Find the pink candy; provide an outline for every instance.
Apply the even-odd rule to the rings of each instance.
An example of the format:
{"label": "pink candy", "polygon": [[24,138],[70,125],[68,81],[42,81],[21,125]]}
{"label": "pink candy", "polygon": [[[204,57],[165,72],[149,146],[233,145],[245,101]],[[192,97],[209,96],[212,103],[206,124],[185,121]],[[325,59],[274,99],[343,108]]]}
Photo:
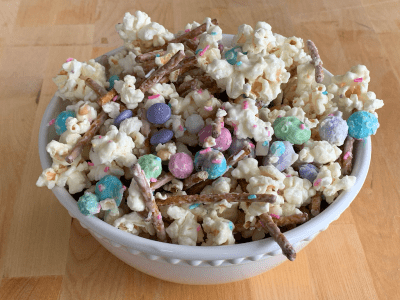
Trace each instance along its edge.
{"label": "pink candy", "polygon": [[108,172],[110,168],[109,167],[105,167],[104,172],[107,173]]}
{"label": "pink candy", "polygon": [[66,62],[69,62],[74,60],[74,58],[71,58],[71,57],[67,59]]}
{"label": "pink candy", "polygon": [[[270,214],[270,216],[276,218],[276,219],[280,219],[280,216],[275,214]],[[260,221],[260,223],[261,223],[261,222]]]}
{"label": "pink candy", "polygon": [[155,178],[150,178],[150,182],[157,182],[157,179]]}
{"label": "pink candy", "polygon": [[94,163],[90,162],[88,162],[89,167],[90,166],[94,166]]}
{"label": "pink candy", "polygon": [[304,124],[300,124],[300,128],[303,129],[305,129],[305,125]]}
{"label": "pink candy", "polygon": [[323,180],[319,179],[314,182],[314,186],[318,186],[321,182]]}
{"label": "pink candy", "polygon": [[[229,130],[223,127],[222,129],[221,127],[221,135],[217,138],[215,140],[216,145],[212,148],[219,150],[219,151],[223,151],[227,150],[230,146],[232,142],[232,138],[231,134]],[[212,125],[206,125],[199,133],[199,139],[200,143],[204,143],[205,139],[210,136],[212,136],[212,129],[213,129]]]}
{"label": "pink candy", "polygon": [[169,170],[176,178],[180,179],[184,179],[190,176],[194,170],[194,166],[192,158],[188,154],[184,153],[177,153],[173,155],[172,155],[168,164]]}

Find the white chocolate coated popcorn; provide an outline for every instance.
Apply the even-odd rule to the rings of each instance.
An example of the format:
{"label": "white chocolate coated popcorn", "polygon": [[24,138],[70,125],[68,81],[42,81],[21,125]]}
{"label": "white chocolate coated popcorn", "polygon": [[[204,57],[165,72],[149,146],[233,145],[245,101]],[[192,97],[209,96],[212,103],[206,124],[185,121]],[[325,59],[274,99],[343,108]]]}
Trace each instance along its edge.
{"label": "white chocolate coated popcorn", "polygon": [[63,64],[60,74],[53,78],[53,82],[58,86],[58,90],[55,94],[65,100],[75,101],[86,100],[95,101],[98,97],[96,93],[88,86],[86,85],[85,80],[80,78],[81,75],[88,77],[94,80],[100,85],[107,88],[108,84],[105,75],[105,71],[104,67],[92,59],[87,62],[80,62],[75,59],[72,60]]}
{"label": "white chocolate coated popcorn", "polygon": [[135,180],[132,180],[128,190],[129,194],[127,198],[127,204],[128,206],[131,210],[140,212],[145,210],[145,201]]}
{"label": "white chocolate coated popcorn", "polygon": [[284,192],[284,197],[287,202],[296,206],[299,207],[310,203],[311,197],[315,195],[315,190],[314,190],[310,181],[296,176],[285,177],[284,183],[285,187]]}
{"label": "white chocolate coated popcorn", "polygon": [[169,84],[165,83],[160,84],[159,82],[151,87],[150,92],[154,94],[154,95],[159,94],[165,98],[165,99],[180,98],[178,93],[176,91],[175,87],[173,83]]}
{"label": "white chocolate coated popcorn", "polygon": [[252,158],[246,158],[240,161],[239,160],[237,167],[233,170],[231,174],[234,178],[241,179],[246,179],[247,182],[249,182],[250,178],[255,176],[259,176],[260,175],[260,171],[258,168],[258,162],[256,159]]}
{"label": "white chocolate coated popcorn", "polygon": [[285,66],[287,70],[291,70],[297,67],[298,65],[305,64],[311,61],[311,57],[305,53],[304,49],[304,44],[302,39],[294,36],[287,38],[275,33],[274,36],[276,39],[276,47],[269,52],[274,54],[285,62]]}
{"label": "white chocolate coated popcorn", "polygon": [[120,177],[124,175],[124,170],[113,161],[110,165],[103,164],[93,165],[89,165],[89,173],[87,174],[88,178],[92,181],[98,181],[102,178],[107,175],[112,175],[118,177]]}
{"label": "white chocolate coated popcorn", "polygon": [[143,68],[140,64],[135,61],[136,56],[133,52],[129,51],[129,54],[126,50],[122,50],[124,51],[119,52],[113,56],[110,56],[108,59],[110,65],[110,69],[109,71],[111,75],[134,74],[142,79],[145,75]]}
{"label": "white chocolate coated popcorn", "polygon": [[177,153],[177,148],[175,144],[176,143],[170,142],[169,143],[163,144],[158,144],[156,147],[157,156],[161,158],[161,160],[165,161],[169,160],[171,156]]}
{"label": "white chocolate coated popcorn", "polygon": [[166,229],[166,231],[173,243],[183,245],[195,246],[197,242],[202,240],[202,232],[201,227],[199,223],[197,223],[197,217],[188,210],[180,207],[174,206],[170,206],[167,212],[168,216],[175,220]]}
{"label": "white chocolate coated popcorn", "polygon": [[112,102],[112,101],[107,103],[102,106],[103,111],[107,113],[109,117],[113,119],[117,117],[120,113],[120,104],[116,102]]}
{"label": "white chocolate coated popcorn", "polygon": [[203,229],[206,234],[206,240],[203,244],[204,246],[221,245],[230,245],[235,243],[235,240],[233,236],[233,223],[226,219],[222,218],[218,216],[216,211],[214,210],[204,217],[203,222]]}
{"label": "white chocolate coated popcorn", "polygon": [[339,157],[342,152],[336,145],[332,145],[326,141],[314,141],[310,140],[304,144],[304,148],[300,151],[299,156],[299,161],[308,163],[315,162],[321,164],[325,164],[336,161]]}
{"label": "white chocolate coated popcorn", "polygon": [[163,56],[156,57],[155,60],[156,65],[160,67],[167,63],[176,53],[182,50],[183,51],[185,50],[184,45],[181,43],[171,43],[169,44],[168,44],[166,52]]}
{"label": "white chocolate coated popcorn", "polygon": [[243,52],[259,53],[264,50],[269,53],[276,45],[276,38],[272,32],[271,27],[268,23],[258,21],[254,29],[250,26],[245,24],[239,26],[238,33],[234,36],[233,40],[233,44],[242,47]]}
{"label": "white chocolate coated popcorn", "polygon": [[155,230],[151,222],[145,222],[143,217],[138,214],[139,213],[133,212],[129,214],[126,214],[120,218],[114,221],[114,227],[118,228],[119,229],[130,233],[135,235],[139,235],[142,231],[151,235],[155,235]]}
{"label": "white chocolate coated popcorn", "polygon": [[122,80],[118,81],[115,81],[114,87],[117,92],[121,95],[121,101],[125,104],[128,109],[135,109],[138,105],[138,103],[142,102],[144,98],[144,93],[140,90],[135,88],[136,79],[135,77],[130,75],[126,75],[123,81]]}
{"label": "white chocolate coated popcorn", "polygon": [[211,22],[211,18],[206,18],[204,23],[208,22],[209,26],[206,32],[199,36],[199,43],[197,49],[196,48],[197,56],[196,54],[198,65],[205,71],[207,66],[215,59],[221,59],[221,55],[220,50],[218,47],[218,41],[222,39],[222,29],[217,25],[213,25]]}
{"label": "white chocolate coated popcorn", "polygon": [[90,123],[97,118],[97,110],[100,108],[98,104],[94,102],[86,101],[80,101],[75,104],[67,106],[66,108],[67,112],[69,110],[75,111],[76,117],[76,119],[80,122],[87,121]]}

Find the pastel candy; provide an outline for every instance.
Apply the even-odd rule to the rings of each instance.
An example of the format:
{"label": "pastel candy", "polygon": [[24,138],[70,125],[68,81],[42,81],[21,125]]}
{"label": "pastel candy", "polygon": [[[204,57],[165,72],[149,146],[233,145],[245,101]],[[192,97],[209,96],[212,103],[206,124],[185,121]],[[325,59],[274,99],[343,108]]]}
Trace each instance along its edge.
{"label": "pastel candy", "polygon": [[[282,172],[290,166],[291,166],[294,161],[294,157],[296,154],[291,143],[286,141],[284,141],[279,143],[283,143],[285,147],[285,151],[280,155],[278,161],[274,163],[271,163],[271,165],[275,166],[278,170]],[[263,165],[268,165],[270,162],[270,158],[274,156],[271,150],[270,152],[263,160]],[[275,142],[270,146],[272,147]]]}
{"label": "pastel candy", "polygon": [[319,124],[319,134],[322,140],[328,141],[329,143],[338,146],[342,146],[348,134],[348,126],[346,121],[342,119],[342,112],[338,111],[333,115],[328,116],[323,119]]}
{"label": "pastel candy", "polygon": [[275,156],[277,156],[279,157],[283,155],[286,149],[284,142],[280,141],[276,141],[274,142],[273,142],[270,148],[270,153]]}
{"label": "pastel candy", "polygon": [[376,133],[376,131],[379,126],[378,120],[374,114],[364,111],[357,111],[348,118],[347,123],[349,130],[348,134],[352,137],[358,139],[363,139],[371,135]]}
{"label": "pastel candy", "polygon": [[[229,148],[228,149],[228,153],[229,155],[233,155],[240,151],[247,146],[253,142],[248,138],[244,139],[238,139],[235,135],[232,139],[232,142]],[[250,157],[254,158],[256,156],[255,153],[255,148],[253,147],[251,147],[251,151],[249,156],[246,157]]]}
{"label": "pastel candy", "polygon": [[319,171],[317,167],[312,164],[304,164],[299,167],[299,173],[300,177],[304,179],[308,179],[311,183],[313,183],[317,176]]}
{"label": "pastel candy", "polygon": [[161,174],[162,170],[161,158],[158,157],[152,154],[146,154],[148,155],[144,155],[139,158],[138,162],[140,166],[145,173],[147,179],[154,178],[156,179]]}
{"label": "pastel candy", "polygon": [[234,65],[235,65],[237,61],[237,56],[239,51],[240,53],[241,49],[240,47],[235,47],[231,49],[227,51],[226,51],[224,55],[226,60],[227,60],[229,64]]}
{"label": "pastel candy", "polygon": [[161,130],[152,135],[152,136],[150,139],[150,144],[155,145],[161,144],[165,144],[166,143],[172,139],[174,132],[168,129],[161,129]]}
{"label": "pastel candy", "polygon": [[114,119],[114,123],[113,124],[118,127],[119,127],[120,123],[124,120],[132,117],[133,116],[133,112],[130,110],[128,109],[123,111]]}
{"label": "pastel candy", "polygon": [[55,125],[56,133],[60,135],[66,131],[67,130],[66,125],[66,120],[70,117],[75,117],[76,115],[74,111],[62,111],[57,117],[55,121]]}
{"label": "pastel candy", "polygon": [[154,124],[159,125],[163,124],[170,119],[171,115],[171,109],[167,104],[161,103],[156,103],[154,104],[148,108],[147,113],[147,117],[148,121]]}
{"label": "pastel candy", "polygon": [[113,89],[115,81],[118,81],[119,80],[119,76],[115,75],[112,75],[109,79],[109,86],[108,90],[109,90]]}
{"label": "pastel candy", "polygon": [[[213,148],[218,150],[223,151],[227,150],[230,146],[232,142],[232,137],[230,131],[224,127],[221,128],[221,133],[219,137],[215,139],[216,144]],[[206,125],[199,133],[199,141],[200,143],[204,143],[205,139],[210,136],[212,135],[212,125]]]}
{"label": "pastel candy", "polygon": [[124,189],[122,184],[120,180],[116,177],[112,175],[107,175],[100,179],[96,184],[95,192],[98,197],[100,201],[104,200],[108,198],[114,199],[118,207],[120,205],[122,198]]}
{"label": "pastel candy", "polygon": [[278,139],[284,140],[289,142],[292,144],[297,144],[299,145],[304,143],[310,139],[311,135],[311,130],[302,122],[297,118],[293,116],[287,117],[281,117],[276,119],[273,124],[275,135]]}
{"label": "pastel candy", "polygon": [[196,153],[194,161],[194,164],[196,171],[207,171],[209,175],[207,179],[214,179],[219,177],[223,175],[227,168],[226,159],[220,151],[209,148],[207,148]]}
{"label": "pastel candy", "polygon": [[204,126],[204,124],[205,124],[203,119],[200,115],[196,114],[192,114],[187,118],[185,122],[185,126],[189,133],[195,134],[199,133]]}
{"label": "pastel candy", "polygon": [[194,169],[194,165],[191,156],[185,153],[177,153],[173,155],[172,155],[168,164],[169,170],[176,178],[180,179],[184,179],[190,176],[192,173]]}
{"label": "pastel candy", "polygon": [[87,216],[88,215],[92,215],[100,212],[101,207],[99,203],[99,199],[96,194],[90,193],[86,193],[80,197],[77,204],[79,209],[81,213]]}

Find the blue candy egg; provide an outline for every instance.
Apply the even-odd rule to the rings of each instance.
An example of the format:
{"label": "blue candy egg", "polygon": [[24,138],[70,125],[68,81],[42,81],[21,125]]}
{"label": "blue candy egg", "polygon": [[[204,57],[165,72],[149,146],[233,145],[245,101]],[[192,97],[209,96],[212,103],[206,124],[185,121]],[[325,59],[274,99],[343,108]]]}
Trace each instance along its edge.
{"label": "blue candy egg", "polygon": [[123,193],[123,186],[120,180],[116,177],[112,175],[105,175],[101,180],[96,183],[96,187],[95,192],[99,199],[99,201],[106,200],[104,199],[110,198],[114,199],[118,207],[120,204],[122,199]]}
{"label": "blue candy egg", "polygon": [[115,81],[118,81],[119,80],[119,76],[115,75],[112,75],[109,79],[109,86],[108,90],[109,90],[113,89]]}
{"label": "blue candy egg", "polygon": [[148,121],[154,124],[158,125],[163,124],[170,119],[171,115],[171,109],[167,104],[161,103],[156,103],[149,107],[147,111],[147,117]]}
{"label": "blue candy egg", "polygon": [[66,125],[66,120],[70,117],[75,117],[76,115],[74,111],[62,111],[57,117],[55,121],[55,125],[56,133],[60,135],[66,131],[67,130]]}
{"label": "blue candy egg", "polygon": [[155,145],[161,144],[165,144],[166,143],[172,139],[174,132],[168,129],[161,129],[161,130],[152,135],[152,136],[150,139],[150,144]]}
{"label": "blue candy egg", "polygon": [[322,140],[328,141],[331,145],[332,144],[339,146],[343,145],[344,141],[348,134],[348,126],[345,120],[342,119],[342,113],[339,111],[334,114],[335,115],[330,115],[325,118],[320,122],[319,127],[319,134]]}
{"label": "blue candy egg", "polygon": [[120,123],[124,120],[132,117],[133,116],[133,112],[130,110],[128,109],[123,111],[114,119],[114,123],[113,124],[118,127],[119,127]]}
{"label": "blue candy egg", "polygon": [[373,134],[375,134],[379,124],[378,120],[374,114],[364,111],[357,111],[348,118],[347,123],[349,130],[348,134],[352,137],[358,139],[363,139]]}
{"label": "blue candy egg", "polygon": [[299,174],[301,178],[309,180],[312,184],[313,183],[317,176],[319,171],[317,167],[312,164],[304,164],[299,167]]}
{"label": "blue candy egg", "polygon": [[197,171],[208,171],[208,179],[213,179],[217,178],[221,176],[225,173],[227,169],[227,165],[226,160],[222,153],[216,149],[207,148],[196,153],[194,160],[194,166]]}
{"label": "blue candy egg", "polygon": [[[288,167],[292,165],[293,159],[296,154],[291,143],[287,141],[280,142],[283,143],[285,148],[284,152],[280,155],[278,161],[274,163],[270,163],[270,159],[275,156],[276,157],[270,149],[270,151],[268,155],[264,157],[263,161],[263,165],[267,165],[270,164],[276,167],[281,172],[288,168]],[[277,152],[279,155],[281,150],[277,150]],[[284,147],[278,147],[278,149],[282,149]],[[275,141],[273,144],[276,143]]]}
{"label": "blue candy egg", "polygon": [[240,53],[241,49],[240,47],[235,47],[231,49],[227,51],[226,51],[224,55],[226,60],[232,65],[235,65],[237,61],[237,56],[239,51]]}
{"label": "blue candy egg", "polygon": [[280,157],[281,156],[283,155],[286,149],[284,142],[280,141],[276,141],[274,142],[273,142],[270,148],[270,151],[271,155]]}
{"label": "blue candy egg", "polygon": [[80,197],[77,204],[79,209],[82,214],[87,215],[92,215],[100,212],[101,206],[100,208],[99,199],[96,194],[90,193],[85,193],[84,195]]}

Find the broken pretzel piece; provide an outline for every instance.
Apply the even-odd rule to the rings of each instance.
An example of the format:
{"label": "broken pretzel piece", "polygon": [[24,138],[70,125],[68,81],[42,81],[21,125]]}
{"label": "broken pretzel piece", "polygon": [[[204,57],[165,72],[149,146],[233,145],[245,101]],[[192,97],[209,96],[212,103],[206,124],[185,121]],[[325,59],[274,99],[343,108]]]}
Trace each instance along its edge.
{"label": "broken pretzel piece", "polygon": [[317,47],[316,48],[315,44],[310,40],[307,41],[307,46],[310,52],[310,53],[312,60],[312,64],[314,64],[315,68],[315,81],[318,83],[322,83],[324,76],[322,64],[323,64],[322,60],[320,58]]}

